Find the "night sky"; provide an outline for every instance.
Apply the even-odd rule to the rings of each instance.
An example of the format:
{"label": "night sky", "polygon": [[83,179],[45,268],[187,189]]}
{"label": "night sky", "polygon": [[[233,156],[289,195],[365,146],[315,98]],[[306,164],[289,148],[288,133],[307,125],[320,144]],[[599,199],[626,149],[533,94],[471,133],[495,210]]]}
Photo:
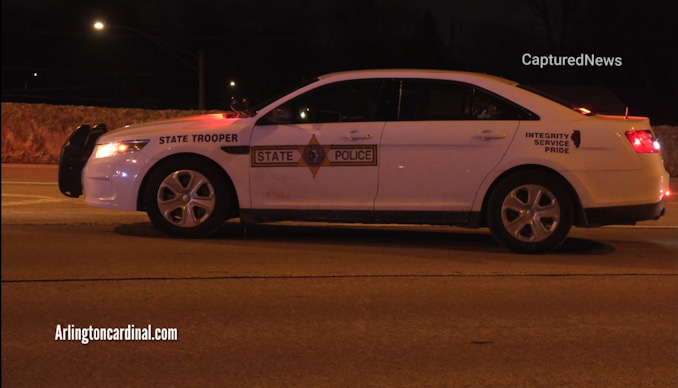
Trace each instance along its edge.
{"label": "night sky", "polygon": [[[346,0],[284,1],[262,0],[156,0],[82,1],[2,0],[2,101],[168,109],[198,109],[198,51],[205,53],[206,109],[226,109],[231,96],[248,97],[253,103],[318,75],[335,71],[374,68],[434,68],[473,71],[498,75],[523,83],[543,86],[600,107],[600,92],[614,93],[618,99],[604,108],[623,115],[623,106],[628,106],[631,114],[649,116],[654,124],[678,124],[678,33],[675,26],[674,1],[562,0],[426,0],[410,1]],[[583,54],[620,59],[621,66],[537,66],[524,63],[525,53],[531,56],[578,57]],[[92,25],[96,18],[117,27],[95,32]]]}

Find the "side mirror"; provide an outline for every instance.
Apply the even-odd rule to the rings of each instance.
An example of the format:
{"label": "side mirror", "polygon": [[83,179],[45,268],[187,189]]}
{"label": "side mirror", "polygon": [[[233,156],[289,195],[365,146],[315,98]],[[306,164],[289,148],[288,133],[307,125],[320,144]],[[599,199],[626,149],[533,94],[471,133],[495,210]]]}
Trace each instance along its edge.
{"label": "side mirror", "polygon": [[269,121],[275,124],[292,124],[293,120],[292,114],[290,110],[282,108],[275,108],[269,115]]}
{"label": "side mirror", "polygon": [[230,108],[240,116],[249,108],[249,103],[248,99],[244,98],[240,98],[232,97],[230,103]]}

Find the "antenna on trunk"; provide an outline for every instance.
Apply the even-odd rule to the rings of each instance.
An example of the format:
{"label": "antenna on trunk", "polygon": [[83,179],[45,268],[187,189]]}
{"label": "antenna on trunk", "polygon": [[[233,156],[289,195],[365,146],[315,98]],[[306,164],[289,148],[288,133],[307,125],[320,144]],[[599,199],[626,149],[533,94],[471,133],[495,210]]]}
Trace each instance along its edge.
{"label": "antenna on trunk", "polygon": [[628,119],[628,113],[629,109],[627,105],[625,112],[625,119]]}

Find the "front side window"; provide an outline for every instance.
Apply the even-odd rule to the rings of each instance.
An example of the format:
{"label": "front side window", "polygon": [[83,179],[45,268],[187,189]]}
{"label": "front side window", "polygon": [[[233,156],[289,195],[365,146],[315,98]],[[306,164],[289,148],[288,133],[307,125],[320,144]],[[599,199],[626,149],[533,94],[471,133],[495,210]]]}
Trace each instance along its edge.
{"label": "front side window", "polygon": [[399,120],[404,121],[460,120],[526,120],[535,119],[536,115],[521,107],[509,101],[473,85],[456,82],[432,80],[423,80],[414,79],[402,81],[400,93],[400,107],[398,113]]}
{"label": "front side window", "polygon": [[386,91],[389,81],[384,79],[368,79],[364,80],[345,81],[319,87],[293,99],[276,108],[264,118],[262,124],[294,124],[317,123],[355,122],[383,121],[387,119],[388,113],[388,102],[384,101],[386,96]]}

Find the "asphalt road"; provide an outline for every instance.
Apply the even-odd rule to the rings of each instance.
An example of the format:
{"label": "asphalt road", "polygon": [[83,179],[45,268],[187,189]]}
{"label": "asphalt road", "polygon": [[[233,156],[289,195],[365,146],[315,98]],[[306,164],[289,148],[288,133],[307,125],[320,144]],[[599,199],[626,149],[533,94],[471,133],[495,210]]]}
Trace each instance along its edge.
{"label": "asphalt road", "polygon": [[[319,225],[284,223],[244,228],[236,222],[229,223],[214,237],[201,240],[168,239],[154,229],[144,214],[86,207],[81,200],[61,196],[55,183],[55,166],[2,165],[2,386],[578,386],[677,386],[678,378],[678,196],[672,197],[668,217],[634,226],[576,230],[558,251],[540,256],[512,254],[497,245],[487,231],[440,227]],[[55,339],[57,326],[77,328],[176,328],[177,341],[68,341]]]}

